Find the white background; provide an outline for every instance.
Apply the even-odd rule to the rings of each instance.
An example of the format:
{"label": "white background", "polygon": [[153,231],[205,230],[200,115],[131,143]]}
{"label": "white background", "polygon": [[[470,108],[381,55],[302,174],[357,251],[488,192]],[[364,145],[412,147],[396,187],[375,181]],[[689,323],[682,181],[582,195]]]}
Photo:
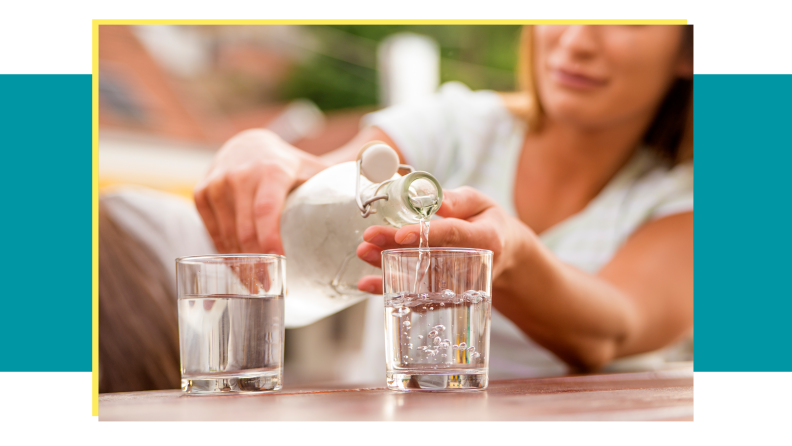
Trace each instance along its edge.
{"label": "white background", "polygon": [[[454,442],[496,444],[507,441],[523,444],[699,444],[792,444],[788,427],[792,397],[792,373],[695,373],[695,422],[691,423],[411,423],[316,423],[309,428],[298,423],[97,423],[91,415],[91,373],[5,373],[0,406],[0,419],[4,444],[39,444],[45,441],[60,444],[170,444],[174,445],[260,443],[304,444],[311,440],[318,444],[431,444],[439,446]],[[398,2],[348,1],[276,2],[227,0],[221,2],[191,1],[29,1],[4,2],[0,14],[0,74],[90,73],[92,68],[92,19],[378,19],[686,19],[695,26],[695,71],[699,74],[792,74],[792,59],[789,55],[792,36],[788,2],[757,0],[751,2],[674,0],[659,2],[619,1],[446,1],[406,0]]]}
{"label": "white background", "polygon": [[499,0],[476,1],[464,0],[450,1],[404,0],[396,2],[358,1],[252,1],[248,0],[190,1],[137,0],[133,1],[51,1],[29,0],[4,2],[0,15],[0,73],[30,74],[63,73],[73,74],[90,73],[92,68],[92,19],[686,19],[695,26],[695,71],[699,74],[792,74],[792,60],[789,56],[792,31],[789,20],[792,1],[757,0],[738,2],[733,0],[703,1],[688,0],[638,1],[633,0],[609,1],[571,0],[521,1]]}

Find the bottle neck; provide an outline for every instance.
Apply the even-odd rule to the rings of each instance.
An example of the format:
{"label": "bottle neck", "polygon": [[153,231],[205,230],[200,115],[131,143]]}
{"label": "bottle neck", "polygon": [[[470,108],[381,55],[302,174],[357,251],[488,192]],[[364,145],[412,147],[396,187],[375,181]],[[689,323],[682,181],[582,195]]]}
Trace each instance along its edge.
{"label": "bottle neck", "polygon": [[437,180],[430,173],[417,171],[395,179],[391,182],[381,184],[376,189],[376,195],[386,194],[388,199],[375,202],[377,213],[389,224],[396,227],[412,224],[416,224],[421,220],[428,220],[441,206],[443,197],[442,188]]}

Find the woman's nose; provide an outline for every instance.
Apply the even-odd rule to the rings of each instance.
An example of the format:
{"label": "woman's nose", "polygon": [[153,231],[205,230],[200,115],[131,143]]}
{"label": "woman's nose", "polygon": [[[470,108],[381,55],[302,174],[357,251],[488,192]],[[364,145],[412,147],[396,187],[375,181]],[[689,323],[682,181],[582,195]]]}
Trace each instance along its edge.
{"label": "woman's nose", "polygon": [[573,53],[574,57],[591,57],[596,54],[598,46],[596,32],[596,25],[571,25],[566,28],[562,34],[559,40],[561,47]]}

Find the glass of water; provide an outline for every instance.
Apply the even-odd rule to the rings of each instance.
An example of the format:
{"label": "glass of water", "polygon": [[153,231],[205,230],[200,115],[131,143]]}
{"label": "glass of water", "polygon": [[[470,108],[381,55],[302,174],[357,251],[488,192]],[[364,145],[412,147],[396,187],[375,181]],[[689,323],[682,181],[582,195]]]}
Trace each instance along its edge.
{"label": "glass of water", "polygon": [[491,306],[491,281],[492,251],[462,248],[409,248],[382,251],[383,288],[385,301],[385,342],[387,387],[393,390],[482,390],[487,387]]}
{"label": "glass of water", "polygon": [[282,386],[282,369],[284,349],[284,317],[285,257],[277,255],[239,254],[184,257],[176,259],[182,391],[188,394],[249,393],[279,390]]}

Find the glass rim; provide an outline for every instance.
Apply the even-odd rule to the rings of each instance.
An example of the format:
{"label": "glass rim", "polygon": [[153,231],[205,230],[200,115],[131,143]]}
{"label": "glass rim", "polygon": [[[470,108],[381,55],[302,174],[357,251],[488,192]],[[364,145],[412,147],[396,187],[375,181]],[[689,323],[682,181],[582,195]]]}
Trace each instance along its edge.
{"label": "glass rim", "polygon": [[229,263],[236,260],[253,259],[269,259],[286,260],[285,256],[277,254],[263,254],[241,253],[239,254],[211,254],[201,255],[185,256],[176,258],[175,261],[178,264],[189,264],[212,263]]}
{"label": "glass rim", "polygon": [[429,252],[430,254],[435,253],[451,253],[466,254],[489,255],[493,255],[493,251],[489,250],[473,248],[440,247],[434,247],[420,248],[414,247],[416,248],[400,248],[384,250],[381,253],[382,257],[389,255],[394,255],[402,253],[410,253]]}

